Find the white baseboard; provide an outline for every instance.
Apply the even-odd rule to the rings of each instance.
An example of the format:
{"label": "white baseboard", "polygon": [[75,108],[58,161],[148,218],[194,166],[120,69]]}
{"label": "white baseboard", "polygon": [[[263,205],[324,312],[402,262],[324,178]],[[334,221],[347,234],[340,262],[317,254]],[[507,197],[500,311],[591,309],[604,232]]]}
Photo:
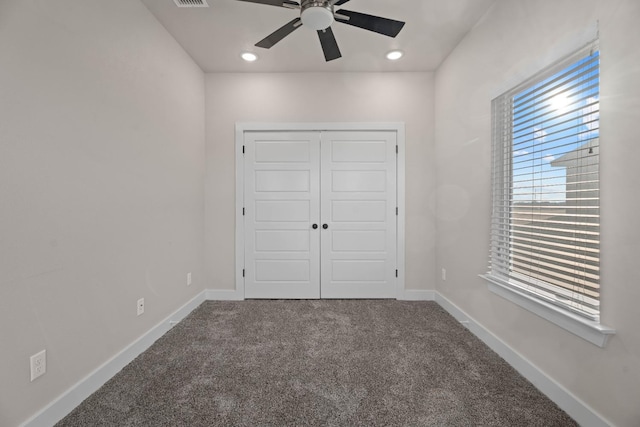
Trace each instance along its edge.
{"label": "white baseboard", "polygon": [[404,301],[434,301],[436,292],[432,290],[423,290],[409,289],[405,289],[402,293],[397,299]]}
{"label": "white baseboard", "polygon": [[244,295],[235,290],[206,289],[206,300],[232,301],[239,301],[244,300]]}
{"label": "white baseboard", "polygon": [[82,402],[149,347],[159,338],[201,304],[205,299],[206,291],[202,291],[188,302],[110,359],[104,363],[61,395],[32,417],[22,424],[23,427],[50,427],[63,418]]}
{"label": "white baseboard", "polygon": [[[243,296],[238,294],[235,290],[221,290],[209,289],[203,291],[150,330],[76,384],[24,423],[22,427],[48,427],[59,421],[139,355],[151,346],[154,342],[206,300],[244,300]],[[603,417],[548,376],[538,368],[446,298],[436,291],[430,290],[405,290],[397,300],[414,301],[435,301],[533,384],[573,418],[583,427],[607,427],[611,425]]]}
{"label": "white baseboard", "polygon": [[435,301],[488,346],[505,360],[523,376],[538,388],[544,394],[583,427],[608,427],[612,425],[594,410],[547,375],[523,356],[500,339],[446,298],[439,293],[435,291]]}

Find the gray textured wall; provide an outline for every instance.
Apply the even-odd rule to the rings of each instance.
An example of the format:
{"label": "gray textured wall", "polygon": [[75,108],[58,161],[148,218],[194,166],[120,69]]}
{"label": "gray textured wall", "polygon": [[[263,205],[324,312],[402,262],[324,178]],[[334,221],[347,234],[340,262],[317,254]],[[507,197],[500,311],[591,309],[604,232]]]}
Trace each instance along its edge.
{"label": "gray textured wall", "polygon": [[[0,361],[0,426],[14,426],[31,416],[201,291],[205,282],[202,278],[204,166],[204,74],[140,2],[127,0],[60,0],[55,2],[32,0],[1,0],[0,9]],[[33,382],[29,382],[29,355],[47,349],[47,373]],[[145,297],[146,314],[136,318],[136,300]],[[193,272],[194,285],[186,287],[186,272]]]}
{"label": "gray textured wall", "polygon": [[435,171],[433,133],[433,73],[332,73],[206,74],[207,125],[206,240],[205,264],[208,289],[234,289],[235,165],[235,122],[404,122],[406,126],[406,264],[405,287],[409,289],[434,289],[435,233],[434,206]]}
{"label": "gray textured wall", "polygon": [[[447,281],[437,281],[439,291],[527,359],[615,425],[631,426],[640,424],[640,334],[637,327],[640,322],[637,258],[640,251],[640,227],[637,220],[640,201],[637,197],[640,171],[637,167],[640,150],[637,140],[637,123],[640,116],[640,52],[637,48],[640,38],[640,4],[635,0],[498,0],[489,12],[452,53],[436,73],[436,136],[438,176],[438,242],[437,267],[447,269]],[[477,275],[486,271],[489,245],[490,202],[491,99],[580,47],[596,35],[596,23],[600,21],[601,60],[601,132],[600,136],[602,241],[602,322],[618,330],[604,350],[489,292],[486,283]]]}

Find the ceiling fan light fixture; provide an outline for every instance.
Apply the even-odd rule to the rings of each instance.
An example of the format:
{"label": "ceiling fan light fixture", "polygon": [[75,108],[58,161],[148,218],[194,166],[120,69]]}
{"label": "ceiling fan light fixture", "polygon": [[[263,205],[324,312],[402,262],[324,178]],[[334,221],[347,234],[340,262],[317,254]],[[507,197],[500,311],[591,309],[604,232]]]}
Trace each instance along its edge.
{"label": "ceiling fan light fixture", "polygon": [[386,57],[388,60],[395,61],[399,59],[403,56],[403,52],[400,50],[392,50],[386,54]]}
{"label": "ceiling fan light fixture", "polygon": [[258,59],[257,55],[251,52],[245,52],[241,54],[241,57],[244,61],[249,62],[253,62],[257,60]]}
{"label": "ceiling fan light fixture", "polygon": [[326,29],[333,23],[334,19],[333,13],[330,6],[328,7],[321,5],[314,5],[306,8],[302,11],[301,16],[302,22],[304,26],[317,31]]}

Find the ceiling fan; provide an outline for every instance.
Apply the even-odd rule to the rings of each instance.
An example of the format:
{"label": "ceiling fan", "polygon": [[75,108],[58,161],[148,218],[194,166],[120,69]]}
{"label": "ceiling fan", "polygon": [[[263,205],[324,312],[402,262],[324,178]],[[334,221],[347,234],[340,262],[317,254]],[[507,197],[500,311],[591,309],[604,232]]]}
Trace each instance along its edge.
{"label": "ceiling fan", "polygon": [[303,25],[317,31],[326,61],[331,61],[342,57],[331,27],[334,21],[340,22],[391,37],[396,37],[405,24],[404,22],[342,9],[335,11],[333,7],[342,5],[350,0],[303,0],[299,3],[291,0],[238,0],[242,1],[282,7],[293,9],[300,9],[300,16],[289,22],[259,42],[255,46],[268,49],[272,47],[294,31]]}

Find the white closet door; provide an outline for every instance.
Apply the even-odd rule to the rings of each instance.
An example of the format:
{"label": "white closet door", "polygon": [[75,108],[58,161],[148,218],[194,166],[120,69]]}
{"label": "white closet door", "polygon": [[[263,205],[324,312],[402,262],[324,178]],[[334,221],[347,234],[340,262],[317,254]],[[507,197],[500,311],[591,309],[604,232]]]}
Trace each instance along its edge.
{"label": "white closet door", "polygon": [[383,131],[367,132],[344,131],[340,132],[322,132],[321,153],[321,223],[321,298],[395,298],[396,254],[396,133]]}
{"label": "white closet door", "polygon": [[320,298],[319,272],[320,256],[320,228],[314,230],[311,224],[319,224],[320,201],[319,186],[319,148],[320,134],[316,132],[252,132],[245,135],[245,298]]}

